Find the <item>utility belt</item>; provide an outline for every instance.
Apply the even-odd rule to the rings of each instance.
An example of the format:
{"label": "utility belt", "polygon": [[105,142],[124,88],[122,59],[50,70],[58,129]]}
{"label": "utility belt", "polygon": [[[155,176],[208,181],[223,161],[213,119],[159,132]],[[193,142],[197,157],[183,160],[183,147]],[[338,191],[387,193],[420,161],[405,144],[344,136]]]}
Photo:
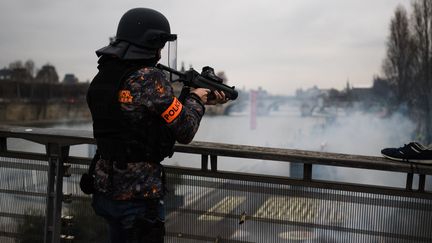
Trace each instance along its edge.
{"label": "utility belt", "polygon": [[[83,174],[80,179],[80,187],[82,191],[86,194],[91,194],[95,193],[94,185],[95,175],[95,170],[96,164],[101,158],[110,162],[111,168],[109,172],[109,180],[113,183],[112,181],[114,161],[110,159],[105,158],[99,153],[99,149],[97,149],[89,167],[88,172]],[[161,179],[163,188],[163,192],[164,194],[168,191],[166,185],[166,177],[165,170],[163,166],[161,166]],[[125,169],[127,165],[127,163],[134,163],[145,162],[145,160],[139,160],[135,161],[131,161],[123,163],[118,163],[118,161],[116,161],[116,166],[125,166],[124,170]]]}
{"label": "utility belt", "polygon": [[[163,160],[164,156],[162,155],[151,153],[150,148],[141,143],[135,141],[121,142],[117,140],[115,141],[108,139],[97,139],[97,151],[90,165],[88,172],[82,175],[80,182],[80,186],[82,191],[87,194],[91,194],[94,193],[94,181],[95,165],[100,158],[110,162],[111,166],[109,178],[112,180],[112,176],[114,161],[116,168],[122,169],[126,169],[128,163],[137,163],[142,162],[159,163]],[[164,192],[166,192],[166,181],[164,168],[162,166],[162,183],[164,188]]]}

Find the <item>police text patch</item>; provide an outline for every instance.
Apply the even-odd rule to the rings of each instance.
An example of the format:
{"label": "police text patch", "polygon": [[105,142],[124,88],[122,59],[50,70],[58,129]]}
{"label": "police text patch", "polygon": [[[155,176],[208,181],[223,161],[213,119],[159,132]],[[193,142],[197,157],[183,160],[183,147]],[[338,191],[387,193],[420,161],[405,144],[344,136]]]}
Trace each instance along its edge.
{"label": "police text patch", "polygon": [[169,107],[161,114],[162,118],[168,123],[170,123],[179,116],[182,110],[183,106],[179,100],[175,97],[174,97],[173,101]]}

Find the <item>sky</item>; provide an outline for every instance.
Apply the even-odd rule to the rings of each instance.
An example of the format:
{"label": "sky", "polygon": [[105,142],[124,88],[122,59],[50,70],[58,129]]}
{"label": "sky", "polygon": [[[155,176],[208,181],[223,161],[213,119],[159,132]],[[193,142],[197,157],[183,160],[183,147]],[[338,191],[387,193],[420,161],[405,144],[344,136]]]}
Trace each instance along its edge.
{"label": "sky", "polygon": [[353,87],[371,86],[373,77],[382,73],[381,68],[384,57],[389,23],[396,7],[401,4],[409,9],[410,1],[406,0],[219,0],[121,0],[76,0],[72,1],[60,0],[0,0],[0,68],[7,67],[12,61],[32,59],[38,68],[47,63],[55,66],[61,79],[67,73],[73,73],[82,81],[91,80],[97,71],[97,58],[94,51],[108,44],[109,37],[114,36],[117,28],[118,21],[127,10],[137,7],[153,8],[164,14],[170,22],[172,33],[178,34],[178,47],[177,56],[179,64],[183,61],[187,68],[191,65],[198,71],[204,66],[212,66],[217,71],[224,71],[228,79],[229,85],[234,85],[239,89],[254,89],[261,87],[272,94],[290,95],[300,88],[306,89],[315,85],[321,88],[335,88],[342,91],[348,80]]}

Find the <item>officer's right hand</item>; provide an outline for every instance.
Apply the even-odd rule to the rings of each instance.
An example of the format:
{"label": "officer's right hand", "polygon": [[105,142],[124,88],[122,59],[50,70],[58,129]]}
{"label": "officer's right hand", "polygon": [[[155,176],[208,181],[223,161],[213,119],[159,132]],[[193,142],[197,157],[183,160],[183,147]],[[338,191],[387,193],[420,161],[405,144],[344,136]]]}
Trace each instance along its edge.
{"label": "officer's right hand", "polygon": [[204,104],[206,104],[208,99],[208,94],[210,93],[210,89],[201,88],[198,88],[191,90],[191,93],[193,93],[199,97]]}

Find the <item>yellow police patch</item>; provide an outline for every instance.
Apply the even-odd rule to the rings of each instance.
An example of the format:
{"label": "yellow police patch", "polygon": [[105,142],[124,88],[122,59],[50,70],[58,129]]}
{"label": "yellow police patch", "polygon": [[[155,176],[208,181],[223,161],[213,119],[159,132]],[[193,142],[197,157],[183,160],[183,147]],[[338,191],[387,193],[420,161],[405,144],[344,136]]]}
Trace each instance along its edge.
{"label": "yellow police patch", "polygon": [[175,97],[174,97],[173,101],[169,107],[161,114],[162,118],[168,123],[170,123],[176,119],[180,114],[182,110],[183,106],[179,100]]}
{"label": "yellow police patch", "polygon": [[130,92],[129,90],[120,90],[119,93],[118,98],[120,103],[124,103],[129,104],[127,103],[132,103],[133,97]]}

